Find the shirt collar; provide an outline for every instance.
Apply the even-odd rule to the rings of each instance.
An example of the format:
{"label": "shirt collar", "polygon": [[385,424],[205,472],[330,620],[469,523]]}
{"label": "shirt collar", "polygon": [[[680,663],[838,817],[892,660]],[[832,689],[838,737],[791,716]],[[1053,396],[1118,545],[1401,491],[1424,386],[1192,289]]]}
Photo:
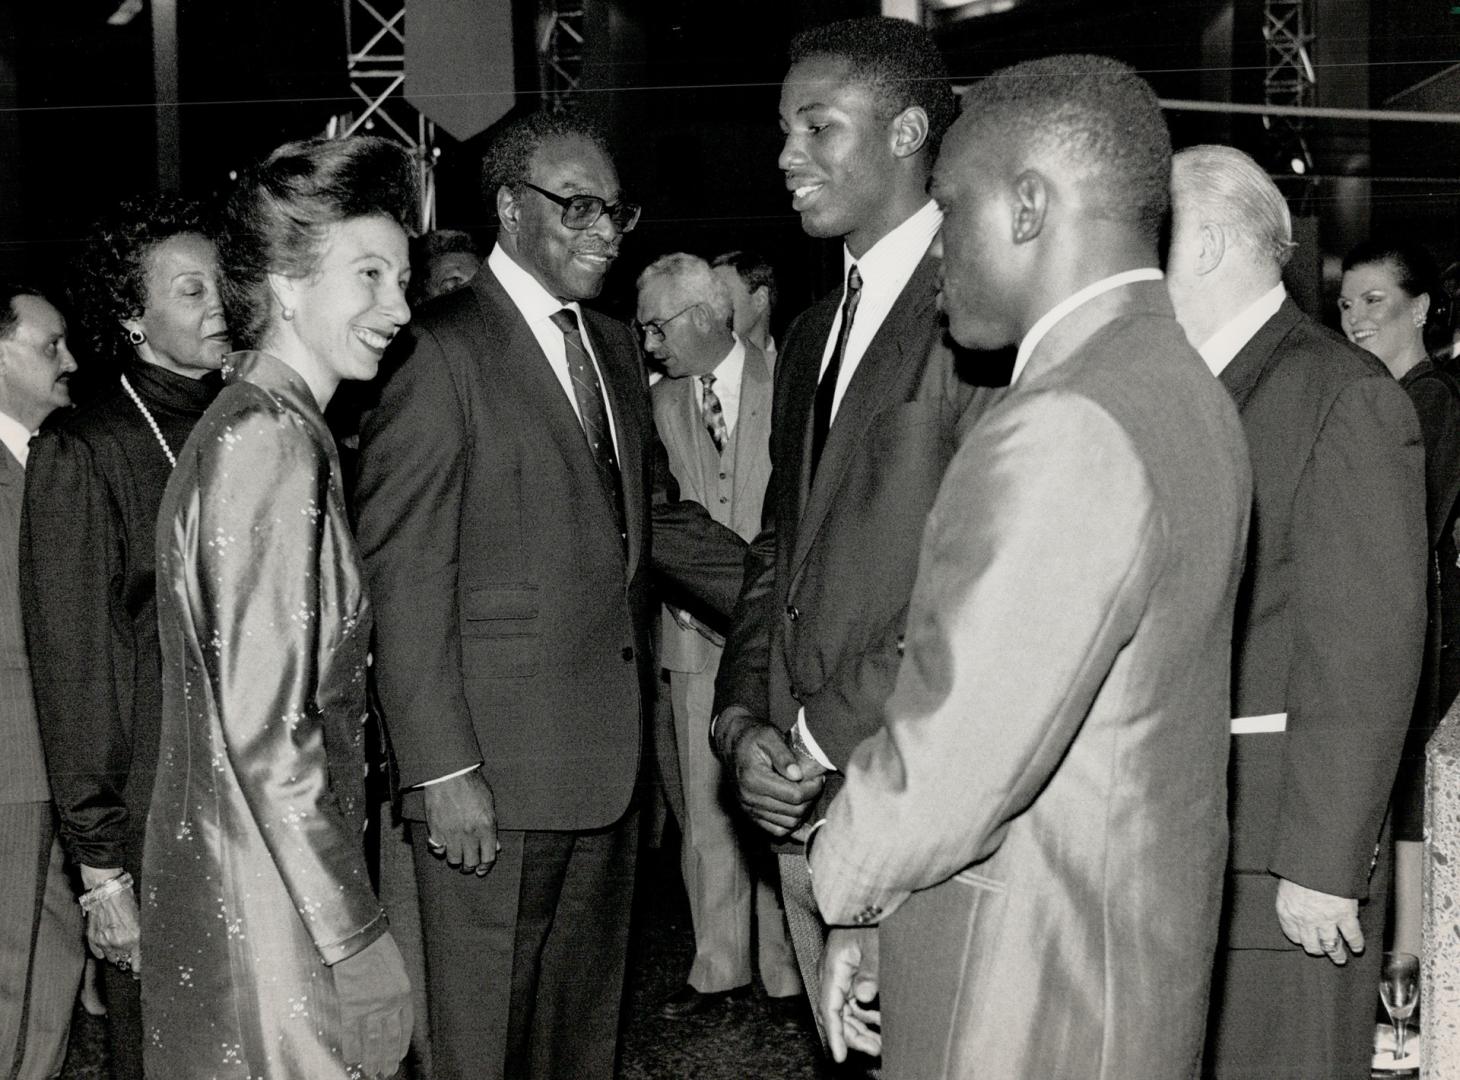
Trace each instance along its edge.
{"label": "shirt collar", "polygon": [[1214,375],[1219,375],[1266,322],[1275,315],[1286,297],[1284,285],[1280,280],[1274,287],[1260,296],[1231,319],[1199,347],[1198,351]]}
{"label": "shirt collar", "polygon": [[30,441],[33,434],[22,424],[7,414],[0,412],[0,440],[22,466],[26,466]]}
{"label": "shirt collar", "polygon": [[942,215],[936,204],[930,199],[917,211],[877,241],[859,258],[854,258],[844,244],[843,287],[851,267],[856,265],[863,280],[863,303],[868,289],[875,290],[894,282],[898,292],[926,253],[942,225]]}
{"label": "shirt collar", "polygon": [[514,260],[499,244],[495,244],[488,258],[488,265],[510,299],[529,324],[547,320],[558,311],[567,308],[575,312],[581,323],[582,317],[581,309],[576,301],[563,302],[547,291],[540,282]]}
{"label": "shirt collar", "polygon": [[1156,267],[1143,267],[1115,274],[1099,280],[1081,289],[1058,303],[1037,320],[1020,342],[1009,384],[1016,382],[1037,346],[1055,325],[1066,316],[1089,301],[1105,293],[1134,282],[1163,280],[1164,274]]}
{"label": "shirt collar", "polygon": [[[733,335],[732,347],[710,373],[714,380],[714,385],[719,388],[716,392],[738,390],[745,357],[745,348],[743,340],[737,335]],[[703,376],[698,377],[703,381]]]}

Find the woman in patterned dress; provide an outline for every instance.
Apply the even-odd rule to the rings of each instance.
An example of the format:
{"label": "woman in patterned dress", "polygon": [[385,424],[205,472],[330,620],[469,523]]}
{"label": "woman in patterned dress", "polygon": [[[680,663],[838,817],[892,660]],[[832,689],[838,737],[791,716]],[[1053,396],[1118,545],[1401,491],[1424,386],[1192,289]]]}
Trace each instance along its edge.
{"label": "woman in patterned dress", "polygon": [[245,178],[230,200],[219,248],[226,308],[240,351],[225,357],[224,388],[182,447],[159,514],[157,580],[164,686],[160,755],[145,843],[142,936],[145,1067],[154,1080],[201,1078],[320,1080],[393,1074],[406,1051],[412,1023],[408,980],[368,876],[363,847],[367,646],[372,623],[342,499],[338,456],[321,413],[342,380],[373,378],[387,345],[409,316],[404,292],[409,274],[406,227],[415,206],[414,167],[401,147],[377,138],[287,143]]}

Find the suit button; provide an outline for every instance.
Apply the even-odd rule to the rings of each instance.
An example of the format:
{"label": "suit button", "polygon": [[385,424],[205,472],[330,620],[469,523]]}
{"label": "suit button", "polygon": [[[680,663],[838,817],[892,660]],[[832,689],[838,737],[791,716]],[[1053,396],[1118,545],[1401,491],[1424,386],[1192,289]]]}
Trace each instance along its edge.
{"label": "suit button", "polygon": [[880,907],[872,906],[868,906],[854,916],[852,921],[857,925],[868,925],[876,921],[880,916],[882,912]]}
{"label": "suit button", "polygon": [[626,662],[632,661],[634,657],[634,651],[632,647],[625,647],[622,651],[621,655],[623,660]]}
{"label": "suit button", "polygon": [[799,610],[793,605],[788,605],[785,609],[785,613],[788,619],[793,622],[797,620],[799,616]]}
{"label": "suit button", "polygon": [[723,480],[727,479],[727,473],[721,472],[719,475],[719,479]]}
{"label": "suit button", "polygon": [[719,498],[719,502],[722,504],[728,503],[728,497],[722,496]]}
{"label": "suit button", "polygon": [[899,656],[903,656],[905,653],[905,636],[899,635],[896,645],[896,651]]}

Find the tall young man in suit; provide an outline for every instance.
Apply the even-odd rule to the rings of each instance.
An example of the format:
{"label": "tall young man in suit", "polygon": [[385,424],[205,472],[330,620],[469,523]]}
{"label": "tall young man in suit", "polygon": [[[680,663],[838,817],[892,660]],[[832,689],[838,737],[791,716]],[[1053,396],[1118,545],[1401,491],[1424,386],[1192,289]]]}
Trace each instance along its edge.
{"label": "tall young man in suit", "polygon": [[[1129,68],[1100,56],[1056,56],[1007,68],[975,87],[938,160],[931,191],[944,213],[944,305],[955,340],[982,349],[1018,342],[1012,384],[963,437],[929,517],[907,620],[905,648],[884,726],[851,754],[845,786],[807,843],[816,896],[832,931],[821,1003],[834,1051],[881,1049],[888,1080],[971,1077],[1192,1077],[1200,1057],[1225,851],[1227,645],[1245,545],[1250,479],[1241,427],[1232,404],[1183,337],[1162,284],[1156,241],[1169,198],[1170,142],[1154,93]],[[867,1005],[880,990],[880,1038]]]}
{"label": "tall young man in suit", "polygon": [[1255,481],[1253,542],[1233,640],[1232,840],[1222,953],[1215,987],[1210,1073],[1218,1077],[1274,1076],[1334,1080],[1368,1076],[1391,852],[1386,812],[1418,683],[1426,619],[1426,530],[1423,449],[1417,419],[1407,396],[1377,359],[1306,317],[1285,293],[1280,272],[1293,247],[1289,212],[1279,190],[1252,159],[1229,147],[1200,146],[1175,155],[1174,218],[1167,284],[1186,334],[1237,402],[1250,446]]}
{"label": "tall young man in suit", "polygon": [[42,294],[20,286],[0,284],[0,495],[0,719],[4,750],[0,761],[0,974],[0,1073],[16,1080],[44,1080],[59,1073],[64,1058],[72,1011],[83,963],[81,923],[56,836],[54,813],[38,726],[21,619],[18,559],[24,471],[31,437],[51,412],[70,403],[68,381],[77,366],[67,348],[64,317]]}
{"label": "tall young man in suit", "polygon": [[[852,747],[877,729],[895,675],[919,537],[975,390],[960,378],[936,308],[938,262],[931,248],[942,218],[925,191],[932,164],[955,109],[943,62],[927,31],[903,20],[870,17],[807,30],[794,41],[779,108],[785,141],[778,161],[807,234],[843,240],[843,284],[793,322],[778,360],[771,437],[772,477],[766,497],[764,528],[752,544],[746,577],[716,684],[713,742],[734,778],[743,809],[772,836],[787,837],[805,822],[830,775],[844,767]],[[822,934],[798,849],[781,857],[783,896],[804,979],[814,1001]]]}
{"label": "tall young man in suit", "polygon": [[625,200],[605,144],[582,120],[539,112],[498,129],[486,153],[483,185],[500,221],[497,245],[470,284],[426,306],[362,430],[357,529],[376,613],[375,675],[412,829],[430,993],[433,1068],[442,1080],[485,1077],[609,1079],[615,1059],[638,826],[635,802],[646,704],[653,691],[650,579],[677,604],[728,613],[742,576],[744,543],[697,504],[680,501],[654,430],[641,359],[629,328],[579,305],[597,294],[639,209]]}
{"label": "tall young man in suit", "polygon": [[[674,253],[652,263],[638,279],[637,319],[646,348],[667,374],[652,390],[655,423],[682,495],[703,504],[714,518],[749,541],[759,530],[763,498],[770,471],[768,440],[771,415],[772,367],[759,347],[730,329],[735,315],[729,290],[703,259]],[[686,984],[661,1005],[661,1016],[676,1019],[700,1013],[750,985],[754,953],[769,997],[781,1004],[800,1000],[802,989],[773,878],[767,881],[763,844],[746,851],[724,789],[722,771],[706,740],[723,638],[681,611],[665,607],[659,662],[668,671],[683,805],[681,864],[694,924],[696,951]]]}

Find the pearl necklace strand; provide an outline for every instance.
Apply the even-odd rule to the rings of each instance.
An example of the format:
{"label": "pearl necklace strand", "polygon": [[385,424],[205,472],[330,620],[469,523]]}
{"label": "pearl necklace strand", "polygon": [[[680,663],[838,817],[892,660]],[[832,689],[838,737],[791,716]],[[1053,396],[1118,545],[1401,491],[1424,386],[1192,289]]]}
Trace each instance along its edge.
{"label": "pearl necklace strand", "polygon": [[166,457],[171,467],[176,468],[176,458],[163,435],[157,422],[151,412],[144,403],[125,375],[121,375],[120,382],[122,387],[140,412]]}

